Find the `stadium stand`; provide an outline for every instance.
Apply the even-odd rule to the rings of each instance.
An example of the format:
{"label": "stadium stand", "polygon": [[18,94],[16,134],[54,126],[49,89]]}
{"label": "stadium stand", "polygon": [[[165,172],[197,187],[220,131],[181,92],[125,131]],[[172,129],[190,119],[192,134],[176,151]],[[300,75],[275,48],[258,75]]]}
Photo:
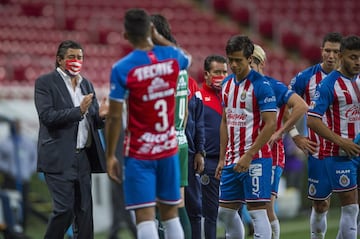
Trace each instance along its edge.
{"label": "stadium stand", "polygon": [[[154,0],[150,1],[135,0],[131,1],[106,0],[102,1],[87,1],[83,0],[73,1],[67,0],[63,1],[51,0],[1,0],[0,5],[0,13],[3,17],[0,23],[0,85],[15,85],[32,86],[37,76],[53,69],[55,62],[54,54],[60,41],[67,39],[73,39],[82,43],[85,49],[85,61],[83,74],[93,81],[96,86],[103,86],[107,84],[111,65],[130,50],[130,45],[122,38],[122,18],[127,8],[138,7],[147,9],[151,13],[160,13],[166,16],[172,25],[174,34],[180,44],[192,53],[194,61],[190,70],[192,75],[197,78],[202,68],[202,61],[207,54],[213,53],[223,53],[225,43],[229,35],[237,34],[239,30],[236,25],[231,23],[223,25],[215,19],[214,14],[207,12],[202,12],[192,4],[188,2]],[[216,42],[211,38],[217,37]]]}
{"label": "stadium stand", "polygon": [[[234,20],[243,25],[248,25],[252,28],[256,29],[263,37],[273,40],[289,51],[296,51],[300,56],[308,60],[311,64],[320,61],[319,43],[324,35],[329,32],[339,32],[344,35],[355,34],[360,35],[360,29],[358,25],[360,5],[356,1],[350,0],[341,1],[333,0],[320,0],[316,1],[306,0],[296,0],[292,1],[282,0],[255,0],[251,1],[241,0],[213,0],[212,5],[219,13],[231,15]],[[250,19],[233,15],[239,8],[244,15],[249,16]]]}
{"label": "stadium stand", "polygon": [[[145,8],[149,13],[160,13],[166,16],[171,24],[173,33],[179,44],[189,51],[193,56],[193,64],[190,69],[190,74],[200,82],[202,81],[203,58],[212,53],[225,54],[224,48],[227,40],[231,35],[243,33],[251,36],[255,43],[261,44],[268,53],[268,67],[266,73],[286,83],[299,71],[311,63],[319,60],[318,46],[323,34],[328,31],[339,31],[345,34],[360,31],[354,24],[360,5],[349,3],[354,1],[339,2],[332,0],[309,1],[259,0],[250,1],[240,0],[215,0],[209,1],[171,0],[167,1],[159,0],[146,1],[140,0],[125,1],[111,0],[96,1],[80,0],[75,1],[67,0],[0,0],[0,14],[3,18],[0,22],[0,84],[15,86],[32,86],[36,77],[53,69],[55,62],[54,54],[60,41],[67,39],[73,39],[82,43],[85,49],[85,61],[83,74],[93,81],[96,87],[107,87],[111,65],[118,59],[128,53],[131,48],[122,36],[122,19],[126,9],[133,7]],[[330,24],[322,24],[325,18]]]}

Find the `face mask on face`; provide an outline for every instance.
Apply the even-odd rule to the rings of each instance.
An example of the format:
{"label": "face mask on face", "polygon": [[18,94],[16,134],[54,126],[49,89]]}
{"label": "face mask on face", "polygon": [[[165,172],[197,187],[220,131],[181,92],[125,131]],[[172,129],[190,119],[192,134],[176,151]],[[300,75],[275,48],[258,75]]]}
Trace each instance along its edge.
{"label": "face mask on face", "polygon": [[221,84],[224,79],[224,76],[220,76],[222,75],[218,76],[212,76],[211,79],[211,87],[216,90],[221,90]]}
{"label": "face mask on face", "polygon": [[66,60],[65,63],[66,70],[71,76],[75,76],[79,74],[82,66],[82,61],[80,60],[74,59],[70,59],[72,60]]}

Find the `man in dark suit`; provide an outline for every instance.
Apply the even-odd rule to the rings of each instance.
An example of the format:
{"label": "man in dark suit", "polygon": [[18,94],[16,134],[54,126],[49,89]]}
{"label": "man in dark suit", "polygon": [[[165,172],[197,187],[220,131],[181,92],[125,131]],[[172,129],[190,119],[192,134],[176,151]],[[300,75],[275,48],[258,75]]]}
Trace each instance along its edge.
{"label": "man in dark suit", "polygon": [[100,173],[105,172],[106,166],[104,153],[98,133],[98,129],[103,128],[108,107],[104,98],[99,108],[92,83],[79,74],[83,61],[83,49],[79,43],[68,40],[60,43],[56,56],[56,70],[41,76],[35,82],[35,103],[38,114],[40,125],[38,143],[38,161],[37,168],[39,172],[44,172],[46,182],[53,201],[53,209],[44,238],[48,239],[62,239],[68,227],[73,224],[74,238],[83,239],[93,239],[93,224],[91,186],[91,172]]}

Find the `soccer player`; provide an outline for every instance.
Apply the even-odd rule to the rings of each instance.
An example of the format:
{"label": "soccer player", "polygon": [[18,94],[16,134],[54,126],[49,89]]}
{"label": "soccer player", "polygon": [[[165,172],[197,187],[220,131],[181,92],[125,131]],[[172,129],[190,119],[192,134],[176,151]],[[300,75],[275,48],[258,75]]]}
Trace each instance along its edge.
{"label": "soccer player", "polygon": [[269,82],[259,73],[250,68],[251,57],[255,48],[252,42],[247,36],[237,35],[229,39],[226,46],[226,52],[229,65],[233,73],[224,80],[221,93],[223,108],[222,120],[220,127],[220,152],[219,161],[216,171],[216,177],[220,179],[219,218],[224,224],[227,238],[244,238],[244,227],[238,213],[241,203],[246,202],[254,225],[254,237],[271,239],[271,228],[266,209],[271,197],[271,170],[272,166],[271,151],[268,142],[276,127],[276,98]]}
{"label": "soccer player", "polygon": [[[188,74],[186,70],[179,71],[176,93],[175,98],[176,96],[175,121],[175,128],[177,136],[178,142],[179,154],[180,176],[180,184],[181,196],[182,200],[179,206],[178,210],[180,221],[182,225],[184,231],[185,239],[191,239],[191,226],[187,212],[185,208],[184,195],[184,187],[188,186],[188,145],[187,138],[185,133],[185,129],[187,121],[188,115],[188,84],[189,78]],[[159,14],[151,14],[151,20],[155,27],[157,31],[169,41],[175,44],[177,43],[175,39],[171,33],[170,26],[167,20],[163,15]]]}
{"label": "soccer player", "polygon": [[[332,189],[339,197],[341,205],[341,214],[337,238],[346,239],[352,239],[357,237],[357,217],[359,209],[357,202],[357,180],[359,176],[360,150],[360,146],[352,141],[360,132],[360,113],[359,109],[360,103],[360,80],[358,76],[360,72],[360,36],[349,36],[342,39],[340,49],[340,67],[332,72],[318,84],[317,88],[309,109],[307,121],[308,127],[325,139],[325,145],[323,151],[324,162],[330,179]],[[323,116],[326,114],[327,123],[323,122]]]}
{"label": "soccer player", "polygon": [[[298,120],[306,114],[308,107],[305,101],[298,95],[291,90],[283,83],[277,80],[267,76],[265,76],[270,83],[276,96],[276,101],[278,109],[277,124],[277,130],[270,139],[270,144],[272,147],[272,156],[273,162],[272,166],[271,199],[271,203],[267,204],[267,215],[268,215],[272,230],[272,239],[279,239],[280,235],[280,225],[274,209],[275,201],[277,197],[279,186],[280,178],[282,174],[285,163],[284,146],[282,140],[282,135],[289,130],[293,128]],[[251,64],[252,69],[264,75],[264,70],[266,58],[266,53],[260,46],[255,44]],[[287,108],[291,109],[291,113],[290,115]]]}
{"label": "soccer player", "polygon": [[[324,155],[324,150],[325,144],[322,138],[317,135],[309,128],[308,135],[310,140],[316,143],[317,147],[313,150],[308,150],[308,197],[312,202],[312,210],[310,218],[310,225],[311,239],[324,239],[327,228],[327,214],[330,204],[331,187],[326,170],[317,170],[320,168],[325,168]],[[339,33],[327,33],[323,39],[321,49],[322,62],[312,66],[297,74],[297,76],[290,82],[290,89],[291,89],[304,98],[308,105],[310,105],[310,103],[315,94],[316,85],[322,82],[320,81],[339,65],[339,60],[340,44],[342,37]],[[296,145],[305,152],[306,148],[302,142],[305,138],[299,135],[299,134],[296,130],[292,130],[290,133]],[[325,119],[326,115],[324,115],[324,123]]]}
{"label": "soccer player", "polygon": [[[161,220],[164,227],[164,238],[185,238],[178,216],[178,206],[181,201],[180,192],[180,182],[178,152],[178,144],[176,136],[174,119],[176,86],[179,71],[189,68],[191,57],[159,34],[151,23],[150,17],[143,9],[131,9],[126,12],[124,20],[125,37],[132,45],[134,50],[114,64],[111,73],[111,84],[109,112],[106,124],[106,146],[107,170],[110,178],[120,183],[123,180],[126,209],[135,209],[138,238],[159,238],[155,218],[155,206],[158,206]],[[122,168],[115,156],[115,150],[122,122],[123,103],[126,99],[128,122],[126,131],[124,167],[124,176],[122,172]]]}

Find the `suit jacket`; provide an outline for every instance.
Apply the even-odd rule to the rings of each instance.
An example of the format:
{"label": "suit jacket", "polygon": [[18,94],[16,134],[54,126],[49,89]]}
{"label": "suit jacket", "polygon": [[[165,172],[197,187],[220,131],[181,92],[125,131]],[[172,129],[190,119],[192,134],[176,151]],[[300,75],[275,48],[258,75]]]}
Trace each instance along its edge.
{"label": "suit jacket", "polygon": [[[38,139],[38,159],[37,168],[39,172],[54,173],[61,173],[70,168],[75,158],[78,126],[82,118],[80,107],[74,107],[72,100],[64,81],[56,70],[48,74],[40,76],[35,83],[35,104],[39,119],[40,125]],[[98,113],[99,107],[92,84],[87,79],[83,78],[80,87],[83,94],[94,93],[94,98],[88,110],[87,118],[90,128],[91,145],[86,151],[91,167],[91,171],[96,173],[105,172],[106,167],[104,150],[101,143],[98,130],[104,127],[104,122],[100,117]]]}

